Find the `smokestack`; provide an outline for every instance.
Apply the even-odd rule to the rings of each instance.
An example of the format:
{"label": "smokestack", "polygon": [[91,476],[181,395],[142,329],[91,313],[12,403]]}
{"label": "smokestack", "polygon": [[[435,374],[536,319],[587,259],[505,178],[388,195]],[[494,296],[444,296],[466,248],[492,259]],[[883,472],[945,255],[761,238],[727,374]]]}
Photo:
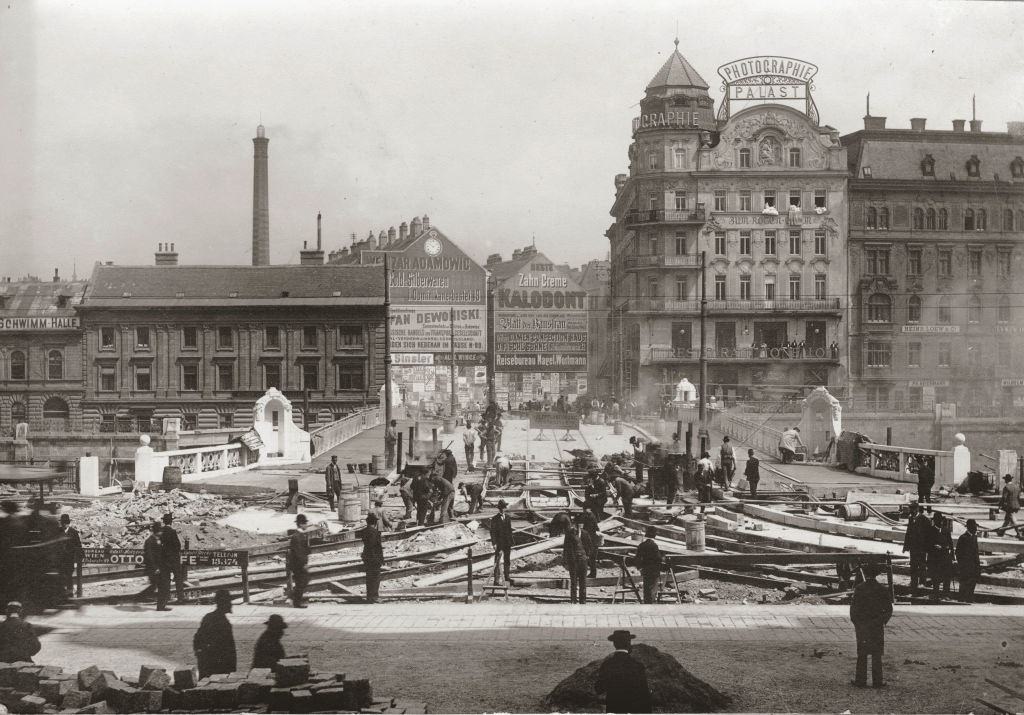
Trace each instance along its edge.
{"label": "smokestack", "polygon": [[399,242],[405,241],[408,235],[408,227],[406,222],[402,222],[399,227]]}
{"label": "smokestack", "polygon": [[55,283],[60,282],[58,268],[55,267],[54,271],[53,282]]}
{"label": "smokestack", "polygon": [[911,126],[912,131],[925,131],[926,125],[926,118],[910,118]]}
{"label": "smokestack", "polygon": [[322,214],[318,211],[317,220],[317,250],[322,250]]}
{"label": "smokestack", "polygon": [[323,265],[324,261],[324,252],[322,249],[321,223],[322,217],[318,211],[317,218],[317,243],[315,249],[307,248],[307,241],[303,241],[303,247],[300,251],[300,265]]}
{"label": "smokestack", "polygon": [[268,150],[269,139],[265,138],[265,128],[261,123],[257,128],[257,136],[253,139],[254,147],[253,204],[252,257],[252,265],[269,265],[269,227]]}
{"label": "smokestack", "polygon": [[396,238],[396,230],[394,226],[391,226],[388,230],[388,246],[395,242]]}

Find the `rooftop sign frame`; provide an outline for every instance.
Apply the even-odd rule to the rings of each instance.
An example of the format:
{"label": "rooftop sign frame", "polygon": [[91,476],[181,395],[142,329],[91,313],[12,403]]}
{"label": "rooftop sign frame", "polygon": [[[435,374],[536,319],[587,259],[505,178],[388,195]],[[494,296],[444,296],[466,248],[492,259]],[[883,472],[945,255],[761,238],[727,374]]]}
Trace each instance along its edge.
{"label": "rooftop sign frame", "polygon": [[722,80],[721,88],[725,96],[719,106],[717,120],[726,121],[731,115],[732,103],[777,103],[794,106],[793,102],[804,101],[803,111],[816,125],[820,124],[818,110],[812,96],[812,90],[816,89],[813,82],[818,70],[818,66],[804,60],[781,56],[764,55],[743,58],[721,65],[717,71]]}

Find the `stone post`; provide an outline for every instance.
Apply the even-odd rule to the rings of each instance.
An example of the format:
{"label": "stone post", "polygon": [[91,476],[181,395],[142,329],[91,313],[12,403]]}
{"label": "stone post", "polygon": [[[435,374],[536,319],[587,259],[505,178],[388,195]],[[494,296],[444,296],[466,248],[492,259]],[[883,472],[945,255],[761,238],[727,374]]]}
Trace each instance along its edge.
{"label": "stone post", "polygon": [[148,435],[142,434],[139,438],[140,445],[135,452],[135,483],[142,485],[144,489],[153,478],[154,465],[153,464],[153,456],[154,450],[149,446],[151,441]]}
{"label": "stone post", "polygon": [[91,497],[96,497],[100,496],[99,478],[99,460],[97,456],[85,456],[79,458],[79,492],[82,496]]}
{"label": "stone post", "polygon": [[971,468],[971,454],[969,448],[965,445],[966,437],[961,432],[954,435],[955,445],[952,450],[953,456],[953,481],[954,485],[958,484],[967,477],[967,473]]}

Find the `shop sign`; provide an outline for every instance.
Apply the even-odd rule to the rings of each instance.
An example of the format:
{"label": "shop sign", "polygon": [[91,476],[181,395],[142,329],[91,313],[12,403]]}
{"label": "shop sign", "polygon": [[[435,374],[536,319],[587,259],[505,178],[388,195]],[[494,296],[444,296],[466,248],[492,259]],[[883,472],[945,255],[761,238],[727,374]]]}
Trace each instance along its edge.
{"label": "shop sign", "polygon": [[392,355],[392,365],[399,366],[433,365],[433,353],[398,353]]}
{"label": "shop sign", "polygon": [[1003,378],[1000,383],[1002,387],[1020,387],[1024,386],[1024,378]]}
{"label": "shop sign", "polygon": [[956,325],[903,325],[900,332],[907,333],[937,333],[948,334],[960,332],[960,326]]}
{"label": "shop sign", "polygon": [[949,379],[921,379],[919,380],[912,380],[908,381],[908,387],[949,387]]}
{"label": "shop sign", "polygon": [[754,56],[733,61],[720,66],[718,72],[723,82],[725,96],[720,106],[718,120],[724,120],[729,118],[733,109],[730,105],[737,103],[736,112],[752,104],[776,103],[802,110],[813,122],[818,123],[818,112],[810,92],[814,87],[813,80],[819,68],[810,62],[793,58],[773,56]]}
{"label": "shop sign", "polygon": [[75,330],[80,327],[79,317],[33,316],[20,316],[18,317],[0,317],[0,331],[6,332],[23,331],[46,331]]}
{"label": "shop sign", "polygon": [[[391,309],[390,331],[392,353],[430,353],[451,352],[452,316],[451,307],[443,305],[419,306],[393,305]],[[486,316],[485,307],[457,307],[454,310],[455,351],[460,352],[486,353]]]}

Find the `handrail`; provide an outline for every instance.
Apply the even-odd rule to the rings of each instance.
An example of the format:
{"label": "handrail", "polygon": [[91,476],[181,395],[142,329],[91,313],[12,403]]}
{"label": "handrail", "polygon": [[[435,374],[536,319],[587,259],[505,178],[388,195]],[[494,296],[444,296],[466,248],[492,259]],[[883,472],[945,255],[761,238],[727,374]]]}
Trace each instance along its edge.
{"label": "handrail", "polygon": [[322,426],[310,432],[310,440],[313,454],[320,454],[348,440],[366,430],[380,425],[383,421],[382,411],[380,407],[373,407],[358,411],[339,420]]}

